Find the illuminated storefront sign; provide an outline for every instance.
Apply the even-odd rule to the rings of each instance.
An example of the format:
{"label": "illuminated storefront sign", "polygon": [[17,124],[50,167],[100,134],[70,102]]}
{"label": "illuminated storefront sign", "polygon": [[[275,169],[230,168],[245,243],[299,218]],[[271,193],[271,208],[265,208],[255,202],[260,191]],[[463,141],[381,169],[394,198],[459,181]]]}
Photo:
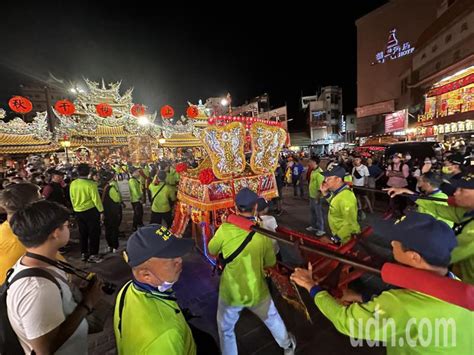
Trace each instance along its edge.
{"label": "illuminated storefront sign", "polygon": [[435,136],[439,134],[452,133],[462,133],[472,131],[474,127],[473,126],[474,120],[466,120],[462,121],[444,124],[439,125],[427,126],[429,127],[420,126],[416,127],[416,136]]}
{"label": "illuminated storefront sign", "polygon": [[374,64],[378,63],[382,64],[389,60],[394,60],[411,54],[414,52],[415,48],[411,46],[409,42],[405,42],[401,44],[399,42],[396,35],[396,29],[392,29],[394,30],[389,31],[389,36],[387,44],[385,50],[381,51],[376,54],[376,63],[372,63]]}
{"label": "illuminated storefront sign", "polygon": [[406,110],[401,110],[390,114],[385,115],[385,133],[392,133],[398,131],[405,130],[407,123],[408,111]]}
{"label": "illuminated storefront sign", "polygon": [[[474,111],[474,66],[463,70],[449,77],[442,80],[434,85],[428,92],[425,98],[425,113],[418,116],[418,122],[424,125],[434,124],[433,120],[437,118],[450,116],[459,113]],[[445,132],[447,130],[456,132],[460,127],[454,127],[444,128]]]}

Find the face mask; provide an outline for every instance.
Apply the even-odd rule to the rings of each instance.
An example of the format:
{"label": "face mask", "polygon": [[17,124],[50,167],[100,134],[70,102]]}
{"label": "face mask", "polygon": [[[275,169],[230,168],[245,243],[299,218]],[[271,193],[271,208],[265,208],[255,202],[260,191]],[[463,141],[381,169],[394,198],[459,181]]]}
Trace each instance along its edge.
{"label": "face mask", "polygon": [[172,282],[172,283],[164,281],[161,285],[158,286],[158,290],[161,292],[164,292],[170,289],[171,289],[175,282]]}
{"label": "face mask", "polygon": [[406,160],[410,160],[411,158],[412,157],[408,155],[406,156],[405,157]]}
{"label": "face mask", "polygon": [[431,161],[432,164],[436,164],[437,160],[434,159],[432,160]]}
{"label": "face mask", "polygon": [[445,166],[443,167],[442,168],[442,173],[448,175],[452,174],[452,172],[450,168],[450,167]]}

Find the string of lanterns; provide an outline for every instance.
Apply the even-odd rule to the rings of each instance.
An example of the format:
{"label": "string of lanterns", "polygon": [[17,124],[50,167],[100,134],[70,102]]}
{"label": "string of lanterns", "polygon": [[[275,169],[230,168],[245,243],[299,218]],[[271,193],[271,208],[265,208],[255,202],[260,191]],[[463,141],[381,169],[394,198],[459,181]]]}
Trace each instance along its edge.
{"label": "string of lanterns", "polygon": [[[252,123],[264,123],[271,126],[281,126],[280,122],[261,119],[254,117],[230,116],[216,116],[208,118],[208,124],[213,125],[215,124],[220,125],[232,122],[240,122],[245,123],[249,128]],[[13,111],[21,114],[25,114],[31,111],[33,107],[32,102],[27,98],[20,96],[14,96],[9,101],[9,106]],[[55,110],[62,115],[69,116],[73,115],[76,111],[75,105],[71,101],[64,99],[56,102],[54,106]],[[106,103],[100,103],[96,105],[96,114],[104,119],[113,115],[113,110],[112,106]],[[132,116],[137,117],[143,116],[146,112],[146,106],[139,104],[134,104],[131,109]],[[160,110],[162,118],[167,119],[174,117],[175,113],[174,109],[169,105],[165,105]],[[199,112],[196,106],[190,106],[186,111],[188,118],[195,118],[199,113]]]}

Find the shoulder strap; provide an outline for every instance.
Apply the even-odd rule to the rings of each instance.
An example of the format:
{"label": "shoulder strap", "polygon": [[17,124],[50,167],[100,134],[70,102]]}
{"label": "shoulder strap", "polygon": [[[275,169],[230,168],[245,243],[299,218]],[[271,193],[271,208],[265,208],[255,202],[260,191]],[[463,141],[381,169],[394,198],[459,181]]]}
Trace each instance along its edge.
{"label": "shoulder strap", "polygon": [[152,198],[151,203],[152,205],[154,201],[154,200],[156,197],[166,185],[166,183],[163,183],[162,187],[158,190]]}
{"label": "shoulder strap", "polygon": [[249,243],[252,240],[253,236],[256,233],[253,231],[251,231],[246,237],[245,239],[239,247],[227,258],[223,259],[223,261],[224,265],[231,263],[243,250]]}
{"label": "shoulder strap", "polygon": [[[20,279],[28,277],[41,277],[47,279],[55,284],[58,288],[62,298],[62,290],[59,284],[59,283],[53,275],[47,271],[41,268],[31,268],[20,271],[10,282],[6,281],[8,289],[12,284]],[[13,269],[9,269],[9,275],[7,272],[7,279],[8,281],[8,276],[12,274]]]}
{"label": "shoulder strap", "polygon": [[107,185],[103,190],[101,198],[102,203],[106,202],[105,201],[105,199],[110,190],[112,186],[111,185]]}
{"label": "shoulder strap", "polygon": [[128,289],[132,283],[132,281],[130,281],[124,288],[121,294],[119,302],[119,306],[118,313],[119,317],[118,328],[120,335],[121,333],[122,317],[123,307],[124,309],[125,296]]}
{"label": "shoulder strap", "polygon": [[472,217],[468,219],[467,220],[453,226],[453,229],[456,235],[457,235],[461,234],[463,230],[466,226],[468,224],[472,221],[474,220],[474,217]]}

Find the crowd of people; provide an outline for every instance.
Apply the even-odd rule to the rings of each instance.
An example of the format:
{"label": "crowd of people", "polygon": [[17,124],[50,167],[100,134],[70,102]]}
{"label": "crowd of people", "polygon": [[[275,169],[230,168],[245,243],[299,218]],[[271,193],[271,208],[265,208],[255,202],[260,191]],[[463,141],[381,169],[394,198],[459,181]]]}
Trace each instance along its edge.
{"label": "crowd of people", "polygon": [[[258,233],[250,232],[230,223],[222,223],[208,244],[209,253],[219,259],[222,267],[216,316],[220,349],[211,336],[187,322],[186,311],[180,308],[173,290],[182,270],[183,256],[190,252],[193,243],[190,239],[177,237],[169,231],[179,178],[173,162],[162,161],[156,164],[106,164],[95,170],[85,163],[66,170],[55,168],[25,176],[10,173],[1,185],[0,206],[5,214],[0,230],[0,280],[7,310],[0,322],[10,324],[14,338],[8,346],[20,346],[26,354],[87,354],[88,319],[106,292],[106,282],[68,263],[62,254],[69,243],[71,223],[78,223],[82,262],[101,263],[100,236],[103,224],[108,253],[118,253],[120,229],[125,204],[118,181],[127,180],[133,214],[132,234],[128,239],[124,256],[131,269],[131,280],[122,287],[115,298],[114,327],[118,354],[238,354],[235,326],[243,309],[248,309],[263,321],[284,353],[295,354],[296,338],[287,328],[274,303],[267,284],[265,270],[288,257],[288,248]],[[308,193],[310,225],[306,228],[316,240],[336,246],[344,245],[360,233],[365,212],[373,213],[384,188],[389,202],[382,219],[388,220],[405,216],[391,228],[393,257],[398,262],[412,268],[426,270],[440,276],[474,284],[474,177],[468,155],[450,151],[438,160],[427,158],[421,163],[412,159],[409,153],[393,155],[384,161],[342,150],[330,158],[282,156],[275,172],[275,179],[280,196],[273,201],[267,201],[245,187],[235,195],[235,213],[274,232],[278,222],[269,211],[278,216],[283,212],[284,189],[289,186],[297,199]],[[472,312],[449,303],[414,291],[393,288],[385,284],[369,292],[349,289],[337,300],[313,279],[312,267],[309,263],[307,270],[298,264],[290,280],[308,291],[315,304],[341,333],[353,336],[355,331],[349,324],[356,318],[361,328],[370,322],[376,309],[382,308],[387,316],[396,320],[395,333],[400,334],[411,317],[424,317],[434,322],[438,317],[451,317],[457,322],[458,332],[457,344],[443,348],[443,353],[462,354],[472,347]],[[143,219],[143,207],[146,202],[152,213],[148,224]],[[387,344],[388,353],[397,353],[398,344]],[[377,341],[369,333],[364,338]]]}

